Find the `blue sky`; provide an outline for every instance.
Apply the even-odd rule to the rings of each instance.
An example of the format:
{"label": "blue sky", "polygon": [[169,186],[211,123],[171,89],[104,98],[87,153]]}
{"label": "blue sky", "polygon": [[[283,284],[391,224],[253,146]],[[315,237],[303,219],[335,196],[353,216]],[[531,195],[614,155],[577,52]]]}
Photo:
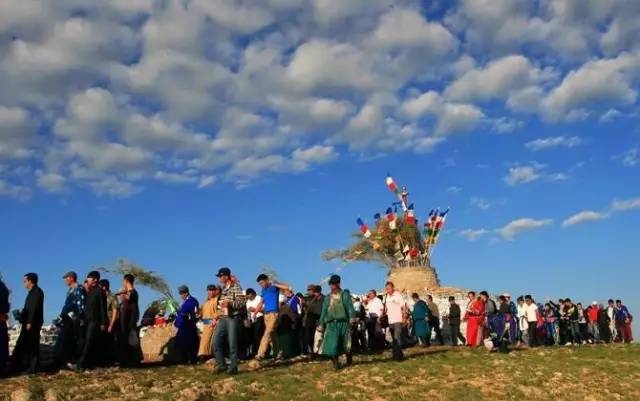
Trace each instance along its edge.
{"label": "blue sky", "polygon": [[[301,289],[331,272],[337,265],[320,260],[321,251],[348,245],[358,215],[368,220],[393,200],[383,184],[387,171],[409,189],[419,220],[434,206],[453,208],[433,260],[444,284],[459,287],[534,294],[537,298],[568,296],[587,302],[620,296],[636,311],[640,310],[637,237],[640,220],[638,98],[640,62],[640,6],[620,1],[577,2],[544,0],[537,2],[420,2],[271,0],[253,4],[241,1],[165,1],[59,2],[37,8],[12,0],[0,4],[0,220],[0,270],[14,291],[14,302],[22,303],[21,276],[25,271],[39,271],[47,296],[47,314],[53,317],[62,302],[64,291],[60,275],[70,268],[85,273],[91,266],[112,264],[121,256],[163,273],[174,287],[186,282],[199,294],[222,264],[234,268],[246,287],[264,266],[274,267],[282,278]],[[355,263],[344,270],[346,286],[358,291],[382,285],[384,270]]]}

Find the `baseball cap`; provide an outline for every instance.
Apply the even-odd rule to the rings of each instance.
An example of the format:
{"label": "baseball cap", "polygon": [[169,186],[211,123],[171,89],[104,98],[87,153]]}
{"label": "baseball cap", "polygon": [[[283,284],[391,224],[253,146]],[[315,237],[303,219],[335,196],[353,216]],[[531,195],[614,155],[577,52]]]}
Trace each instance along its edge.
{"label": "baseball cap", "polygon": [[75,280],[77,280],[77,275],[76,273],[72,271],[69,271],[63,275],[62,278],[65,279],[69,277],[71,277]]}
{"label": "baseball cap", "polygon": [[231,276],[231,270],[227,267],[224,267],[220,268],[216,276],[218,277],[225,276]]}

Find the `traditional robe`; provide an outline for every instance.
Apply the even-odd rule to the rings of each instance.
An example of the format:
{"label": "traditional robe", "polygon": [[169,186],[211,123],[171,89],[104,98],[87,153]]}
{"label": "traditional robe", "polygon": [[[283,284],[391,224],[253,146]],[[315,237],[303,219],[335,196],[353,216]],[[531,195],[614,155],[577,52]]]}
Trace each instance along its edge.
{"label": "traditional robe", "polygon": [[322,345],[322,354],[331,357],[336,357],[344,353],[351,353],[350,319],[355,318],[355,312],[351,300],[351,296],[348,290],[341,290],[337,293],[326,296],[323,303],[322,311],[319,323],[324,329],[324,333]]}
{"label": "traditional robe", "polygon": [[428,333],[429,331],[429,327],[427,319],[429,315],[429,310],[426,303],[422,300],[418,300],[415,304],[411,315],[413,322],[413,336],[426,342]]}
{"label": "traditional robe", "polygon": [[175,323],[175,325],[178,329],[176,336],[176,344],[182,353],[182,355],[188,362],[194,362],[197,355],[198,345],[198,333],[196,323],[199,304],[197,300],[190,295],[182,304],[177,312]]}
{"label": "traditional robe", "polygon": [[212,342],[214,334],[217,315],[217,305],[218,297],[208,299],[203,305],[201,311],[201,317],[203,325],[203,329],[199,345],[198,356],[208,356],[213,355]]}
{"label": "traditional robe", "polygon": [[467,325],[466,333],[467,343],[468,346],[475,346],[480,345],[484,320],[484,304],[481,299],[476,299],[470,303],[466,313]]}

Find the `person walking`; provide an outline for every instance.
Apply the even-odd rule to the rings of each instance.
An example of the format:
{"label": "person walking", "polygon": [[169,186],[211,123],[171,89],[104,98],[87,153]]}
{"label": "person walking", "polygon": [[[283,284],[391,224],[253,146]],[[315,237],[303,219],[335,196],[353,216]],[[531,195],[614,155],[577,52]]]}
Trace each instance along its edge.
{"label": "person walking", "polygon": [[81,350],[82,331],[84,328],[82,324],[84,317],[84,313],[86,293],[83,287],[77,283],[77,275],[74,271],[69,271],[62,277],[68,289],[63,307],[56,321],[57,325],[60,329],[54,348],[54,364],[56,368],[60,368],[73,361]]}
{"label": "person walking", "polygon": [[528,338],[528,347],[535,347],[539,345],[537,335],[538,313],[539,313],[538,308],[531,295],[525,295],[524,316],[527,322]]}
{"label": "person walking", "polygon": [[571,299],[566,298],[564,302],[566,314],[568,320],[569,328],[571,335],[571,342],[575,345],[582,344],[583,341],[580,330],[580,316],[578,308],[575,304],[572,303]]}
{"label": "person walking", "polygon": [[598,305],[597,301],[593,301],[591,305],[587,308],[588,328],[590,337],[589,342],[594,343],[599,343],[601,342],[599,330],[599,317],[601,309]]}
{"label": "person walking", "polygon": [[611,334],[611,341],[609,342],[615,342],[618,337],[618,333],[616,329],[615,316],[615,304],[613,299],[609,299],[608,304],[606,310],[607,316],[608,314],[609,327]]}
{"label": "person walking", "polygon": [[481,345],[483,336],[484,308],[484,303],[478,296],[477,299],[474,291],[471,291],[467,294],[469,301],[465,315],[465,320],[467,321],[466,336],[466,342],[467,346],[474,347]]}
{"label": "person walking", "polygon": [[177,348],[180,350],[183,361],[194,365],[197,361],[198,342],[198,331],[196,325],[199,312],[199,301],[190,295],[190,291],[186,285],[183,285],[178,288],[179,295],[183,301],[176,314],[176,319],[174,323],[178,330],[175,338]]}
{"label": "person walking", "polygon": [[123,277],[123,288],[118,295],[120,300],[119,321],[119,327],[117,339],[120,365],[124,367],[135,367],[142,361],[142,351],[140,346],[138,330],[138,322],[140,319],[139,298],[138,293],[135,287],[135,276],[126,273]]}
{"label": "person walking", "polygon": [[250,325],[248,328],[249,334],[249,341],[247,354],[249,359],[257,355],[260,343],[265,330],[264,313],[258,308],[262,301],[262,297],[256,293],[254,289],[250,288],[246,290],[247,303],[246,301],[247,314],[247,318]]}
{"label": "person walking", "polygon": [[425,301],[421,300],[417,293],[413,293],[412,297],[414,304],[411,312],[412,328],[412,335],[417,341],[419,345],[426,347],[430,345],[430,342],[427,336],[430,334],[430,309]]}
{"label": "person walking", "polygon": [[212,357],[213,353],[213,343],[212,345],[217,319],[217,306],[220,289],[215,285],[211,284],[207,286],[207,299],[201,309],[201,320],[203,324],[202,335],[201,333],[198,352],[198,362],[203,363]]}
{"label": "person walking", "polygon": [[10,305],[9,298],[9,289],[2,280],[0,275],[0,378],[6,374],[7,365],[9,360],[9,340],[7,323],[9,318]]}
{"label": "person walking", "polygon": [[616,302],[615,312],[614,314],[616,329],[619,334],[620,340],[621,341],[627,344],[633,341],[631,326],[632,317],[627,307],[623,305],[621,300],[619,298]]}
{"label": "person walking", "polygon": [[433,301],[433,297],[429,294],[427,297],[427,305],[429,309],[428,322],[427,344],[429,344],[432,336],[432,329],[435,333],[435,341],[439,343],[439,345],[444,345],[444,342],[440,326],[440,313],[437,304]]}
{"label": "person walking", "polygon": [[[246,298],[244,293],[236,278],[231,276],[231,270],[226,267],[221,267],[217,274],[221,287],[221,291],[218,301],[218,320],[214,344],[214,352],[217,365],[217,372],[222,373],[226,371],[233,376],[238,373],[238,344],[242,317],[246,311]],[[228,347],[230,359],[230,364],[227,371],[227,366],[224,353],[226,347]]]}
{"label": "person walking", "polygon": [[365,308],[366,316],[367,342],[367,347],[370,352],[381,351],[384,347],[385,340],[380,320],[384,312],[384,306],[382,300],[378,296],[375,290],[370,290],[363,302]]}
{"label": "person walking", "polygon": [[346,353],[346,363],[348,367],[352,362],[350,323],[355,319],[355,311],[351,299],[350,291],[341,289],[341,278],[337,275],[332,275],[329,281],[330,293],[325,297],[317,330],[323,333],[322,348],[322,354],[331,358],[334,368],[337,370],[341,368],[339,361],[339,356]]}
{"label": "person walking", "polygon": [[264,317],[265,328],[255,360],[260,361],[266,357],[270,345],[272,349],[278,349],[277,328],[277,324],[279,317],[279,312],[280,290],[289,289],[288,285],[280,283],[272,282],[266,274],[260,274],[256,280],[262,289],[261,293],[262,301],[255,310],[262,312]]}
{"label": "person walking", "polygon": [[101,335],[106,332],[108,326],[107,307],[106,299],[98,284],[101,274],[97,271],[92,271],[88,273],[86,280],[87,288],[87,293],[85,309],[85,339],[83,349],[80,357],[76,365],[69,365],[71,369],[82,370],[91,369],[97,366],[101,352]]}
{"label": "person walking", "polygon": [[461,311],[460,307],[456,302],[454,296],[449,296],[448,300],[449,302],[449,309],[448,318],[449,330],[451,341],[453,346],[458,346],[459,340],[465,346],[465,339],[462,335],[460,331],[461,317]]}
{"label": "person walking", "polygon": [[303,302],[303,321],[302,319],[304,341],[303,354],[311,355],[312,358],[315,357],[314,348],[314,344],[315,334],[320,316],[322,312],[322,306],[324,302],[324,296],[322,293],[322,286],[311,284],[307,288],[307,295]]}
{"label": "person walking", "polygon": [[20,333],[11,357],[10,368],[10,372],[14,374],[21,373],[26,366],[26,372],[31,374],[36,372],[39,366],[40,331],[43,324],[44,310],[44,293],[38,285],[38,275],[35,273],[26,273],[23,278],[23,285],[28,291],[23,308],[19,315],[19,321],[21,325]]}
{"label": "person walking", "polygon": [[101,363],[105,366],[110,366],[116,361],[115,340],[118,328],[118,319],[119,307],[116,297],[111,293],[109,280],[105,279],[101,279],[98,284],[106,301],[106,308],[108,325],[106,331],[102,333],[102,340],[101,344],[102,354]]}
{"label": "person walking", "polygon": [[385,285],[385,289],[386,293],[384,302],[385,308],[385,315],[387,316],[392,339],[392,356],[394,360],[399,361],[403,360],[404,356],[402,350],[403,343],[402,338],[404,318],[404,314],[407,312],[406,303],[401,294],[395,290],[394,282],[387,282]]}

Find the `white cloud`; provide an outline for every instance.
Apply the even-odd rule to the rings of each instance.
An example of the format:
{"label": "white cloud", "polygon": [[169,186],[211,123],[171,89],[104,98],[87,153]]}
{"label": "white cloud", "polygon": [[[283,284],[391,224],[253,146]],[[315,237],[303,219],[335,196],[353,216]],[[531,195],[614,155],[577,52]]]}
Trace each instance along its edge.
{"label": "white cloud", "polygon": [[540,178],[539,168],[535,166],[517,166],[509,168],[507,176],[504,177],[504,181],[511,186],[532,182]]}
{"label": "white cloud", "polygon": [[635,198],[624,200],[614,200],[611,206],[611,210],[615,212],[629,211],[630,210],[640,209],[640,196],[639,198]]}
{"label": "white cloud", "polygon": [[473,129],[484,115],[482,111],[473,105],[456,103],[447,103],[436,91],[429,91],[406,101],[401,106],[402,112],[412,119],[418,119],[426,114],[436,115],[437,121],[435,132],[438,135],[446,135],[459,132],[464,132]]}
{"label": "white cloud", "polygon": [[32,156],[36,138],[36,132],[35,128],[31,122],[27,111],[21,108],[13,107],[4,107],[0,105],[0,161],[5,160],[16,160],[25,159]]}
{"label": "white cloud", "polygon": [[470,241],[474,241],[485,235],[489,233],[489,231],[485,229],[466,229],[462,231],[461,230],[460,235],[465,237],[466,238]]}
{"label": "white cloud", "polygon": [[127,198],[132,196],[142,190],[142,188],[128,181],[121,180],[113,176],[111,176],[94,181],[89,184],[97,195],[102,196],[106,196],[116,198]]}
{"label": "white cloud", "polygon": [[552,224],[553,220],[551,219],[540,219],[538,220],[530,218],[522,218],[511,221],[503,227],[495,230],[503,239],[511,241],[515,239],[516,236],[523,232],[540,228],[547,226]]}
{"label": "white cloud", "polygon": [[617,157],[618,158],[622,160],[623,165],[630,167],[640,164],[640,161],[639,152],[638,148],[632,148]]}
{"label": "white cloud", "polygon": [[563,221],[562,226],[566,227],[587,222],[598,221],[607,218],[609,214],[605,213],[599,212],[587,210],[588,211],[582,211],[575,214],[569,217]]}
{"label": "white cloud", "polygon": [[431,57],[445,55],[455,50],[457,46],[457,41],[453,35],[439,23],[433,23],[427,22],[421,14],[413,10],[398,8],[394,8],[380,18],[380,24],[373,33],[373,38],[378,44],[388,47],[410,47],[419,48],[424,47],[429,53]]}
{"label": "white cloud", "polygon": [[616,109],[610,109],[600,116],[599,121],[602,123],[607,123],[612,121],[616,119],[622,115],[622,113]]}
{"label": "white cloud", "polygon": [[542,103],[543,112],[546,118],[552,121],[569,120],[576,113],[584,113],[587,108],[595,106],[599,108],[610,106],[627,106],[636,102],[637,98],[637,92],[633,83],[638,77],[640,69],[640,53],[622,53],[618,57],[606,59],[600,59],[589,61],[577,69],[568,73],[560,84],[552,90]]}
{"label": "white cloud", "polygon": [[524,127],[524,123],[523,121],[505,117],[501,117],[496,119],[492,122],[494,131],[501,134],[512,133]]}
{"label": "white cloud", "polygon": [[484,198],[476,197],[474,197],[470,199],[470,204],[482,210],[488,210],[492,205],[490,201]]}
{"label": "white cloud", "polygon": [[555,137],[539,138],[525,144],[526,148],[533,151],[537,151],[551,148],[560,147],[572,148],[582,143],[582,139],[576,136],[567,137],[565,136],[559,136]]}
{"label": "white cloud", "polygon": [[5,196],[15,198],[21,200],[28,200],[31,196],[32,192],[29,188],[22,185],[17,184],[13,184],[1,178],[0,179],[0,196]]}
{"label": "white cloud", "polygon": [[550,78],[549,73],[534,67],[527,58],[521,55],[512,55],[492,61],[484,68],[476,68],[468,71],[446,88],[444,94],[445,98],[457,101],[483,101],[495,99],[506,99],[513,93],[529,85],[545,81]]}
{"label": "white cloud", "polygon": [[48,192],[57,193],[63,192],[65,190],[66,178],[62,175],[56,173],[46,172],[39,171],[36,172],[37,181],[37,185],[41,188]]}
{"label": "white cloud", "polygon": [[[486,128],[496,132],[516,132],[540,115],[548,122],[572,122],[596,118],[604,122],[633,115],[637,108],[640,55],[636,41],[640,9],[629,2],[586,0],[584,5],[544,0],[536,3],[469,0],[448,3],[436,12],[413,0],[399,4],[390,0],[313,1],[291,0],[231,0],[78,2],[70,0],[35,5],[15,0],[0,1],[0,153],[4,195],[40,190],[53,192],[88,188],[106,196],[131,196],[150,182],[182,182],[195,188],[205,187],[220,179],[243,184],[271,173],[299,173],[343,155],[364,159],[396,152],[428,153],[447,140],[454,146],[464,146],[461,139],[447,136]],[[549,174],[543,167],[515,166],[514,181],[567,179],[564,172]]]}
{"label": "white cloud", "polygon": [[462,191],[463,189],[461,187],[455,186],[451,186],[447,188],[447,191],[451,193],[458,193]]}

